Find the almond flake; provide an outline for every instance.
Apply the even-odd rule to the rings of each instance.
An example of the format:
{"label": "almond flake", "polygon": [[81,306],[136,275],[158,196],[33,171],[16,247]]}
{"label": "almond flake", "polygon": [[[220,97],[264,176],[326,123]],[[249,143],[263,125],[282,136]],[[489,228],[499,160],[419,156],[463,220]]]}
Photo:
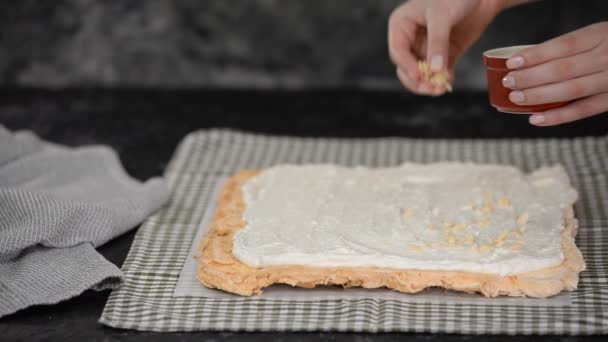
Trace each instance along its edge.
{"label": "almond flake", "polygon": [[514,244],[509,247],[510,250],[517,251],[522,249],[523,247],[523,245],[519,244]]}
{"label": "almond flake", "polygon": [[494,207],[491,203],[487,203],[482,206],[481,211],[484,213],[492,213],[494,211]]}
{"label": "almond flake", "polygon": [[409,246],[409,250],[414,252],[419,253],[423,252],[423,250],[420,246],[413,244]]}
{"label": "almond flake", "polygon": [[493,247],[489,244],[485,244],[479,247],[479,251],[482,253],[485,253],[491,250],[492,248]]}
{"label": "almond flake", "polygon": [[527,224],[529,217],[528,213],[523,213],[517,218],[517,222],[518,226],[523,226]]}
{"label": "almond flake", "polygon": [[485,218],[476,222],[475,225],[479,228],[484,228],[490,225],[490,220],[489,218]]}
{"label": "almond flake", "polygon": [[518,229],[514,229],[512,232],[513,235],[517,238],[521,238],[523,236],[522,232]]}
{"label": "almond flake", "polygon": [[409,208],[402,212],[403,217],[407,217],[406,218],[415,216],[416,214],[416,210],[413,208]]}
{"label": "almond flake", "polygon": [[438,242],[432,242],[434,243],[430,243],[429,246],[434,249],[436,249],[440,247],[442,245]]}
{"label": "almond flake", "polygon": [[504,231],[503,231],[496,240],[497,241],[504,241],[506,238],[508,234],[508,232]]}
{"label": "almond flake", "polygon": [[418,68],[420,72],[420,80],[430,82],[434,86],[441,87],[445,87],[448,92],[452,92],[452,86],[449,81],[450,75],[447,70],[443,70],[436,72],[431,71],[429,64],[425,61],[418,61]]}
{"label": "almond flake", "polygon": [[489,203],[493,201],[494,195],[490,192],[485,192],[482,194],[482,198],[485,203]]}
{"label": "almond flake", "polygon": [[477,244],[473,244],[470,248],[470,253],[475,254],[479,253],[479,248]]}
{"label": "almond flake", "polygon": [[502,208],[507,208],[511,207],[511,201],[506,197],[502,197],[497,201],[497,205]]}
{"label": "almond flake", "polygon": [[461,232],[467,228],[467,225],[462,223],[460,224],[456,224],[454,225],[452,230],[457,233],[460,232]]}
{"label": "almond flake", "polygon": [[454,245],[456,242],[456,237],[452,235],[451,234],[448,238],[448,244],[450,245]]}

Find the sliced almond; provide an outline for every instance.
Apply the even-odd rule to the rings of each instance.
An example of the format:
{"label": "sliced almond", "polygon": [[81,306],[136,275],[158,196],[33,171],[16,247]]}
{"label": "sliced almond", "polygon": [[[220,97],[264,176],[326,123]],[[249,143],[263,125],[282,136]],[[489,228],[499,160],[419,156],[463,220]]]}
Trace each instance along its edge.
{"label": "sliced almond", "polygon": [[420,253],[424,252],[423,251],[423,250],[420,246],[413,244],[412,243],[409,247],[409,250],[413,252]]}
{"label": "sliced almond", "polygon": [[529,219],[529,216],[527,212],[524,212],[518,217],[516,223],[517,221],[518,226],[523,226],[527,224]]}
{"label": "sliced almond", "polygon": [[497,205],[502,208],[507,208],[511,207],[511,201],[506,197],[502,197],[497,201]]}
{"label": "sliced almond", "polygon": [[416,215],[416,209],[412,208],[408,208],[402,212],[402,216],[406,218],[412,217]]}

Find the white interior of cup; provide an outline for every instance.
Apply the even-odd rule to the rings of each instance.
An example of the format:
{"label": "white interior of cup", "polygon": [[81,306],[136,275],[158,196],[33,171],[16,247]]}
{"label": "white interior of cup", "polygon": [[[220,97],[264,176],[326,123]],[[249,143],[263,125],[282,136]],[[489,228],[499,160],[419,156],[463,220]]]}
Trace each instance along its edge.
{"label": "white interior of cup", "polygon": [[494,58],[502,58],[507,59],[509,58],[518,52],[529,47],[534,46],[532,45],[521,45],[519,46],[513,46],[501,48],[494,49],[486,51],[483,54],[484,56]]}

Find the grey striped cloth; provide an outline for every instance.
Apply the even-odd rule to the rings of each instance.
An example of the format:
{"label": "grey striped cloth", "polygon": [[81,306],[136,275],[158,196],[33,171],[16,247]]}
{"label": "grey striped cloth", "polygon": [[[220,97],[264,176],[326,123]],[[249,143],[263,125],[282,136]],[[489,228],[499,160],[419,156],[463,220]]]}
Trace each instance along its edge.
{"label": "grey striped cloth", "polygon": [[52,304],[75,296],[88,289],[114,288],[122,282],[122,272],[97,252],[96,247],[134,227],[162,205],[168,198],[168,192],[162,179],[153,179],[143,184],[129,177],[123,169],[114,151],[106,147],[67,148],[44,142],[29,132],[11,133],[0,125],[0,317],[35,304]]}
{"label": "grey striped cloth", "polygon": [[[231,331],[350,331],[383,332],[396,331],[479,334],[608,334],[608,137],[564,139],[506,140],[430,140],[394,138],[362,139],[296,138],[258,135],[219,130],[192,133],[181,143],[165,173],[172,191],[171,204],[148,219],[138,231],[124,266],[125,285],[112,293],[100,320],[105,325],[121,328],[160,331],[226,330]],[[216,200],[212,196],[218,177],[232,174],[241,169],[262,168],[281,163],[337,163],[343,165],[390,166],[407,161],[423,163],[441,161],[468,161],[514,165],[526,171],[557,163],[563,165],[581,196],[575,207],[580,226],[577,243],[584,255],[588,269],[582,272],[578,289],[570,293],[572,305],[558,306],[528,305],[524,302],[491,305],[413,302],[377,299],[305,301],[239,297],[227,298],[175,297],[174,292],[185,258],[192,257],[189,252],[193,239],[200,239],[196,232],[209,204]]]}

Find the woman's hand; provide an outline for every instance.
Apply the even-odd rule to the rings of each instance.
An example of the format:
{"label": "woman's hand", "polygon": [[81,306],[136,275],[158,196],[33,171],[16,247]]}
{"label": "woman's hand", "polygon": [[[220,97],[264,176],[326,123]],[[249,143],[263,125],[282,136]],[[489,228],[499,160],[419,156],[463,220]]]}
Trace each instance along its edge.
{"label": "woman's hand", "polygon": [[447,89],[442,86],[438,87],[430,83],[421,80],[417,62],[424,59],[429,63],[431,71],[436,72],[447,70],[452,76],[455,63],[461,56],[480,36],[487,26],[500,11],[509,5],[507,0],[410,0],[394,10],[389,21],[388,43],[390,56],[397,69],[397,75],[405,87],[418,94],[435,95],[443,94]]}
{"label": "woman's hand", "polygon": [[512,102],[524,105],[531,105],[564,101],[574,101],[565,106],[540,113],[536,113],[529,118],[530,123],[539,126],[547,126],[556,125],[581,119],[608,111],[608,22],[600,22],[521,51],[507,61],[507,66],[515,71],[510,72],[503,80],[503,85],[508,88],[513,89],[509,97]]}

